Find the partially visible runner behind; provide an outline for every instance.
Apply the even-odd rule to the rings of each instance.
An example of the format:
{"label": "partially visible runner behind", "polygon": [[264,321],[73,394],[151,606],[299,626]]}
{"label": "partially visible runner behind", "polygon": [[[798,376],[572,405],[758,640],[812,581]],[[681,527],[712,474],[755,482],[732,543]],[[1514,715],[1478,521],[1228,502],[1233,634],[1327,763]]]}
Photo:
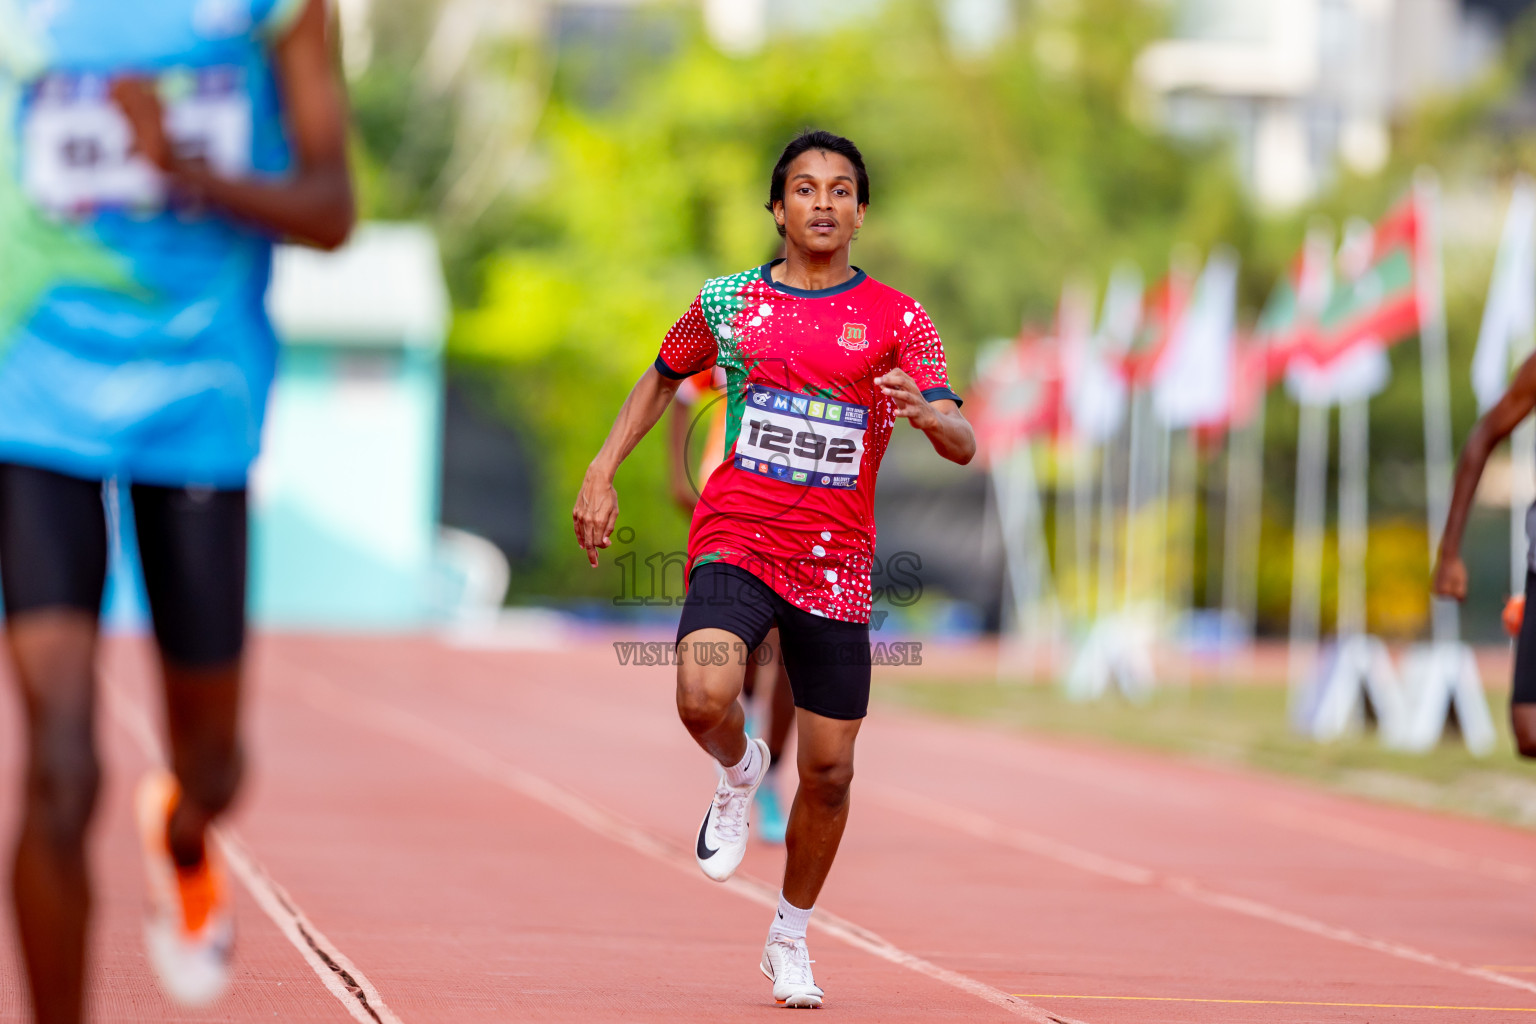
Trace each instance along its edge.
{"label": "partially visible runner behind", "polygon": [[793,1007],[818,1008],[825,995],[814,979],[804,933],[812,908],[831,867],[847,820],[856,735],[867,711],[870,682],[869,618],[875,538],[873,507],[876,474],[898,417],[924,432],[938,454],[962,465],[974,455],[975,439],[949,387],[941,339],[921,305],[849,265],[849,249],[869,202],[869,178],[860,151],[846,138],[815,130],[789,143],[772,172],[768,205],[786,245],[786,259],[710,281],[668,334],[654,366],[643,373],[588,471],[573,511],[575,532],[595,567],[619,516],[613,476],[622,461],[665,412],[683,378],[715,364],[724,368],[728,379],[727,464],[712,474],[700,497],[690,529],[688,594],[678,630],[677,705],[684,726],[724,770],[696,839],[696,859],[707,877],[723,882],[740,865],[747,843],[749,806],[766,770],[768,745],[747,735],[740,703],[745,658],[776,624],[797,710],[799,787],[790,813],[783,887],[760,962],[777,1002]]}
{"label": "partially visible runner behind", "polygon": [[[1459,457],[1449,511],[1440,543],[1433,584],[1434,593],[1461,601],[1467,594],[1468,574],[1459,550],[1475,494],[1489,455],[1536,407],[1536,355],[1524,361],[1502,398],[1477,422]],[[1528,614],[1536,588],[1536,506],[1527,512],[1526,531],[1531,543],[1524,595],[1513,595],[1504,617],[1506,625],[1517,634],[1510,716],[1518,751],[1523,757],[1536,757],[1536,619]]]}
{"label": "partially visible runner behind", "polygon": [[90,895],[85,842],[98,791],[96,647],[109,544],[104,481],[131,502],[164,681],[171,768],[143,779],[135,796],[152,896],[145,931],[150,960],[168,994],[191,1005],[215,999],[227,986],[233,935],[230,897],[206,827],[231,804],[242,773],[238,718],[245,623],[248,470],[256,451],[278,348],[264,309],[274,237],[334,248],[348,236],[355,214],[345,150],[345,94],[332,66],[324,0],[74,0],[61,4],[0,3],[0,462],[0,571],[10,655],[24,704],[28,740],[25,792],[13,874],[15,913],[35,1017],[45,1024],[67,1024],[81,1019]]}
{"label": "partially visible runner behind", "polygon": [[[700,491],[716,469],[725,464],[726,402],[727,378],[718,364],[686,378],[678,387],[669,422],[669,448],[673,498],[690,516],[695,509]],[[754,799],[759,837],[768,843],[783,843],[788,825],[780,802],[778,770],[794,717],[793,696],[780,652],[777,626],[770,630],[762,646],[750,656],[742,685],[748,731],[762,733],[768,746],[769,764]],[[702,433],[703,446],[695,476],[689,465],[690,437]]]}

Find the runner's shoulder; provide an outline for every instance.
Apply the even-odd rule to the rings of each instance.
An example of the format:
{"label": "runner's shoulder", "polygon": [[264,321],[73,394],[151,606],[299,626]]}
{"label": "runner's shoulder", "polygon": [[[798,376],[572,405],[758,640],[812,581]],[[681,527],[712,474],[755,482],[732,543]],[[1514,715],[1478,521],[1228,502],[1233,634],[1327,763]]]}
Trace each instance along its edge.
{"label": "runner's shoulder", "polygon": [[708,279],[702,287],[697,300],[704,316],[712,329],[718,330],[720,325],[730,323],[734,317],[746,307],[753,293],[753,282],[760,282],[760,268],[752,268],[732,274]]}
{"label": "runner's shoulder", "polygon": [[921,303],[897,289],[878,280],[872,276],[867,275],[861,287],[862,297],[866,303],[877,304],[890,307],[899,313],[907,311],[917,311],[922,309]]}
{"label": "runner's shoulder", "polygon": [[761,267],[753,267],[735,273],[707,279],[700,293],[706,298],[728,299],[740,295],[753,284],[761,282]]}
{"label": "runner's shoulder", "polygon": [[919,301],[893,287],[867,275],[858,290],[861,307],[873,315],[878,315],[884,326],[885,336],[895,341],[905,335],[915,322],[931,329],[931,322],[925,309]]}

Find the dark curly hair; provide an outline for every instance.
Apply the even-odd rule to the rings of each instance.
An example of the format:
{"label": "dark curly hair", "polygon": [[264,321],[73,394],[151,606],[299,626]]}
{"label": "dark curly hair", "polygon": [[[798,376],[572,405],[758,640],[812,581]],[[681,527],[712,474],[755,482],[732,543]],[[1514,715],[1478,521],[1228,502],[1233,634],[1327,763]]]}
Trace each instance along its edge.
{"label": "dark curly hair", "polygon": [[[862,155],[856,145],[848,139],[824,130],[805,129],[785,147],[772,172],[769,199],[765,207],[772,213],[774,202],[783,202],[788,168],[797,157],[810,150],[820,150],[845,156],[855,170],[857,203],[865,206],[869,201],[869,179]],[[782,225],[777,228],[781,237],[787,233]]]}

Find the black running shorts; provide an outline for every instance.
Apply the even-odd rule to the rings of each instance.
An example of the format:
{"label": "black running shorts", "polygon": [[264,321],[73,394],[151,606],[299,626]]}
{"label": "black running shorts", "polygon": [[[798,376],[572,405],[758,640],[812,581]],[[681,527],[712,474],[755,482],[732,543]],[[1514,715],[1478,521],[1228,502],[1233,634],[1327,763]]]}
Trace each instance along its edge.
{"label": "black running shorts", "polygon": [[1511,702],[1515,704],[1536,704],[1536,573],[1527,571],[1525,592],[1526,598],[1525,612],[1516,645]]}
{"label": "black running shorts", "polygon": [[867,715],[871,676],[869,624],[831,619],[813,614],[790,604],[756,576],[736,566],[715,562],[697,567],[691,575],[677,634],[679,642],[698,629],[721,628],[741,639],[744,649],[721,654],[741,663],[760,645],[773,625],[778,624],[782,657],[797,707],[828,718],[843,720],[860,720]]}
{"label": "black running shorts", "polygon": [[[244,642],[247,552],[247,508],[245,491],[133,485],[130,492],[146,588],[157,641],[166,660],[183,667],[214,667],[239,658]],[[7,616],[53,608],[71,608],[97,615],[101,605],[107,569],[109,541],[102,481],[76,478],[34,467],[0,463],[0,587]]]}

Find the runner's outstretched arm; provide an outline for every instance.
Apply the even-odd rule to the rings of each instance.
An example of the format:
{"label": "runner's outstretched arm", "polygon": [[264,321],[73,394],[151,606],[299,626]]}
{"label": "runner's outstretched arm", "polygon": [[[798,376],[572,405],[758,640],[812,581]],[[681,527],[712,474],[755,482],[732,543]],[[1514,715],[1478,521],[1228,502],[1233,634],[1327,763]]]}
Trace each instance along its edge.
{"label": "runner's outstretched arm", "polygon": [[894,403],[896,416],[908,419],[912,426],[923,431],[928,437],[936,452],[947,459],[962,465],[968,464],[975,454],[976,444],[973,431],[954,401],[943,398],[929,403],[908,373],[898,368],[888,371],[874,382]]}
{"label": "runner's outstretched arm", "polygon": [[1488,457],[1492,451],[1536,406],[1536,356],[1531,356],[1520,368],[1506,393],[1477,423],[1462,450],[1458,461],[1449,511],[1440,543],[1433,588],[1437,595],[1463,600],[1467,592],[1467,572],[1459,551],[1471,504]]}
{"label": "runner's outstretched arm", "polygon": [[672,402],[681,381],[666,378],[652,366],[646,370],[625,401],[601,449],[588,468],[573,510],[573,524],[578,543],[586,550],[591,566],[598,566],[597,550],[610,546],[612,532],[618,516],[617,496],[613,483],[618,467],[639,442],[660,419]]}
{"label": "runner's outstretched arm", "polygon": [[283,97],[294,154],[294,172],[282,180],[229,179],[216,176],[203,161],[178,158],[166,132],[162,106],[150,80],[126,77],[115,82],[111,93],[133,128],[136,149],[165,174],[173,193],[192,203],[211,207],[274,235],[331,250],[344,243],[355,221],[355,207],[346,153],[346,106],[326,39],[325,0],[307,0],[304,10],[287,33],[273,44],[274,66]]}

